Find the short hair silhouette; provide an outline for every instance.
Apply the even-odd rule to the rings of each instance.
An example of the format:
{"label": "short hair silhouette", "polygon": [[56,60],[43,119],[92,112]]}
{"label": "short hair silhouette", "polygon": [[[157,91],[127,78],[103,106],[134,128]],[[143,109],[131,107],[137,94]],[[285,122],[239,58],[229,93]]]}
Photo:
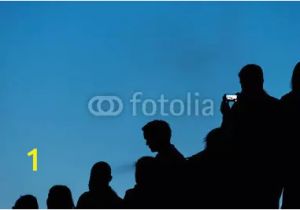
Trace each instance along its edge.
{"label": "short hair silhouette", "polygon": [[38,203],[36,197],[35,197],[32,195],[24,195],[22,196],[16,201],[14,206],[11,208],[16,209],[37,209],[39,208]]}
{"label": "short hair silhouette", "polygon": [[224,140],[224,132],[222,128],[214,128],[209,132],[205,138],[206,145],[206,149],[209,150],[213,149],[213,150],[217,149],[216,150],[226,149],[224,147],[223,149],[223,144],[222,144]]}
{"label": "short hair silhouette", "polygon": [[103,161],[100,161],[93,165],[92,169],[91,170],[89,184],[89,188],[91,191],[96,190],[100,187],[109,185],[109,183],[112,179],[111,170],[111,168],[109,164]]}
{"label": "short hair silhouette", "polygon": [[258,65],[254,64],[248,64],[241,69],[239,73],[240,82],[241,84],[242,90],[246,91],[257,90],[262,90],[264,81],[263,72],[262,68]]}
{"label": "short hair silhouette", "polygon": [[300,62],[298,62],[294,68],[291,81],[292,90],[294,91],[298,91],[296,92],[300,91]]}
{"label": "short hair silhouette", "polygon": [[153,183],[153,181],[151,181],[156,179],[156,177],[154,177],[154,175],[157,171],[156,170],[156,161],[154,157],[146,156],[142,157],[136,162],[136,164],[135,178],[137,184],[145,185]]}
{"label": "short hair silhouette", "polygon": [[75,207],[74,204],[71,191],[67,186],[61,185],[56,185],[52,187],[51,187],[48,194],[47,203],[47,208],[50,209],[72,209]]}
{"label": "short hair silhouette", "polygon": [[144,133],[144,137],[146,140],[147,144],[153,152],[154,151],[158,151],[158,149],[162,146],[169,145],[170,143],[172,132],[171,134],[171,129],[169,125],[166,121],[160,120],[155,120],[146,124],[142,129]]}

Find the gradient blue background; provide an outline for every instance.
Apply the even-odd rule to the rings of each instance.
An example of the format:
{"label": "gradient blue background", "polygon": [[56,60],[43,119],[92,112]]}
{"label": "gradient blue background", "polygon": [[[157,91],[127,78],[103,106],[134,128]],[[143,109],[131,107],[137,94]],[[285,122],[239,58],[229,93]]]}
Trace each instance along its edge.
{"label": "gradient blue background", "polygon": [[[203,149],[203,138],[208,131],[220,124],[221,118],[218,109],[223,93],[240,91],[237,74],[240,68],[247,63],[258,63],[263,67],[265,75],[265,88],[272,95],[279,97],[288,91],[292,69],[300,57],[300,3],[266,2],[107,2],[26,2],[0,2],[0,9],[0,174],[0,208],[10,208],[20,195],[29,193],[37,196],[41,207],[46,207],[45,203],[49,187],[55,184],[66,184],[71,188],[76,203],[80,194],[87,189],[90,167],[97,161],[106,159],[113,167],[113,177],[112,186],[123,197],[125,190],[134,185],[134,161],[142,155],[152,155],[146,146],[140,129],[146,122],[156,118],[161,118],[169,121],[173,130],[173,142],[187,157]],[[158,115],[150,117],[140,115],[132,117],[128,101],[135,91],[143,91],[143,98],[158,98],[162,93],[169,99],[175,98],[184,99],[187,92],[199,92],[199,99],[210,98],[215,101],[215,115],[211,117],[198,116],[164,117]],[[118,117],[96,117],[90,114],[87,108],[87,103],[92,96],[104,94],[117,95],[126,101],[124,112]],[[31,169],[31,159],[25,155],[35,146],[39,150],[39,170],[35,174]]]}

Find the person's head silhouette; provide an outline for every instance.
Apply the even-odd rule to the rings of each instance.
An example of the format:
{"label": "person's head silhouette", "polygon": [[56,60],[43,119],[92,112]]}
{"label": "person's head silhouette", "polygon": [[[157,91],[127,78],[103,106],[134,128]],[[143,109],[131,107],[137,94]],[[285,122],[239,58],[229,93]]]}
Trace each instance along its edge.
{"label": "person's head silhouette", "polygon": [[212,130],[207,134],[207,135],[205,139],[206,145],[206,149],[209,150],[220,150],[220,146],[222,146],[222,141],[224,137],[223,130],[222,128],[216,128]]}
{"label": "person's head silhouette", "polygon": [[51,187],[49,191],[47,201],[47,205],[48,209],[72,209],[74,208],[74,204],[71,191],[70,190],[67,186],[61,185],[56,185],[52,187]]}
{"label": "person's head silhouette", "polygon": [[171,135],[171,129],[168,123],[162,120],[155,120],[148,123],[142,128],[144,136],[146,143],[153,153],[154,152],[158,152],[167,147],[170,145]]}
{"label": "person's head silhouette", "polygon": [[137,184],[143,186],[149,186],[155,184],[156,176],[157,172],[156,168],[157,164],[155,158],[148,156],[143,156],[145,157],[141,157],[136,163],[135,179]]}
{"label": "person's head silhouette", "polygon": [[102,188],[108,187],[111,180],[112,180],[111,169],[110,165],[107,163],[102,161],[100,162],[96,162],[98,163],[94,164],[91,170],[89,183],[89,187],[90,191],[97,191]]}
{"label": "person's head silhouette", "polygon": [[254,64],[248,64],[241,69],[239,73],[240,82],[243,94],[244,93],[250,93],[250,94],[259,92],[263,91],[263,85],[264,81],[263,72],[262,68],[258,65]]}
{"label": "person's head silhouette", "polygon": [[37,209],[39,208],[37,200],[33,195],[26,195],[22,196],[17,200],[15,204],[12,208],[15,209]]}
{"label": "person's head silhouette", "polygon": [[212,129],[207,135],[205,139],[206,145],[205,151],[209,152],[209,153],[217,155],[218,154],[220,155],[232,152],[232,145],[228,135],[222,127],[217,127],[219,128]]}
{"label": "person's head silhouette", "polygon": [[298,62],[294,68],[291,82],[292,90],[292,91],[296,92],[300,92],[300,62]]}

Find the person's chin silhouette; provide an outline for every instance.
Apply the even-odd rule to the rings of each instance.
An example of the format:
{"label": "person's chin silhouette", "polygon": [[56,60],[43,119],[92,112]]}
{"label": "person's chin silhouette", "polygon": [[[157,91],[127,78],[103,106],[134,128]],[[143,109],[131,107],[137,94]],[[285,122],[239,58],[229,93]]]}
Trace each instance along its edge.
{"label": "person's chin silhouette", "polygon": [[153,142],[155,142],[155,140],[151,140],[147,139],[146,141],[146,145],[148,146],[152,153],[153,152],[158,152],[159,148],[158,150],[158,145],[157,145]]}

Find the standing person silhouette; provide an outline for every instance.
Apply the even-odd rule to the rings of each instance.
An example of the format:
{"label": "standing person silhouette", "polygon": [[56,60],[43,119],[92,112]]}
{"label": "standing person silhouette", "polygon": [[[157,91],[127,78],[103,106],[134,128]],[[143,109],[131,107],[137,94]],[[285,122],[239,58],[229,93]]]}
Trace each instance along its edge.
{"label": "standing person silhouette", "polygon": [[230,130],[233,137],[233,146],[237,155],[237,173],[238,178],[236,183],[238,195],[236,206],[238,208],[279,208],[279,198],[281,193],[282,187],[278,170],[279,160],[279,135],[280,111],[279,100],[267,94],[263,86],[264,82],[263,71],[261,67],[255,64],[248,64],[241,69],[239,76],[241,87],[241,93],[239,93],[237,101],[230,107],[228,102],[224,97],[221,106],[221,111],[223,115],[222,127]]}
{"label": "standing person silhouette", "polygon": [[285,141],[284,160],[285,161],[283,165],[284,169],[284,184],[283,203],[282,208],[295,209],[299,209],[300,207],[299,195],[300,191],[300,179],[299,181],[300,174],[299,169],[295,166],[299,165],[300,160],[299,149],[300,141],[299,143],[300,135],[299,129],[300,111],[300,62],[298,62],[294,68],[292,76],[291,83],[292,90],[281,98],[281,103],[283,110],[283,120],[282,124],[284,127],[284,137]]}
{"label": "standing person silhouette", "polygon": [[232,165],[232,154],[231,141],[225,132],[223,128],[215,128],[208,133],[205,139],[206,146],[204,150],[188,158],[188,162],[190,170],[189,178],[190,180],[189,188],[187,193],[190,193],[190,200],[188,208],[207,209],[215,208],[214,209],[234,208],[235,195],[233,183],[235,174]]}
{"label": "standing person silhouette", "polygon": [[82,194],[79,199],[76,208],[81,209],[104,209],[102,208],[109,209],[114,208],[114,209],[122,207],[122,200],[113,190],[109,185],[110,181],[112,180],[111,169],[110,165],[107,163],[102,161],[97,163],[92,167],[90,176],[89,185],[89,191]]}
{"label": "standing person silhouette", "polygon": [[155,120],[146,124],[142,129],[144,137],[148,146],[152,152],[157,152],[155,159],[158,165],[158,172],[160,176],[158,183],[159,189],[158,191],[164,199],[161,203],[161,208],[177,208],[184,207],[185,200],[184,195],[184,178],[185,173],[184,167],[185,159],[183,155],[179,152],[171,142],[172,131],[169,125],[166,121],[160,120]]}

